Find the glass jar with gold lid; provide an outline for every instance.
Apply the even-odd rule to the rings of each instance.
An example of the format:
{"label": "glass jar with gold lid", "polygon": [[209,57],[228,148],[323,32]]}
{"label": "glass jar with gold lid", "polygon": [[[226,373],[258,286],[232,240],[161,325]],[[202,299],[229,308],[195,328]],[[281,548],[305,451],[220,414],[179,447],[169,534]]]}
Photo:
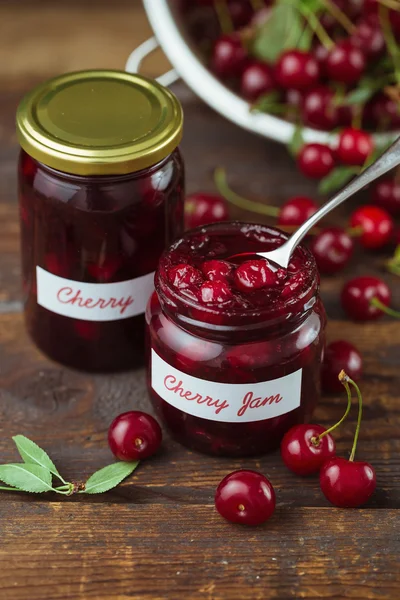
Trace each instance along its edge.
{"label": "glass jar with gold lid", "polygon": [[183,231],[184,169],[178,146],[181,139],[183,119],[181,106],[173,94],[153,80],[119,71],[95,70],[62,75],[37,87],[22,100],[17,113],[17,132],[21,147],[19,163],[19,193],[21,228],[23,283],[27,329],[37,346],[53,359],[76,368],[95,371],[112,371],[135,367],[144,360],[144,314],[147,301],[153,289],[154,271],[163,248]]}

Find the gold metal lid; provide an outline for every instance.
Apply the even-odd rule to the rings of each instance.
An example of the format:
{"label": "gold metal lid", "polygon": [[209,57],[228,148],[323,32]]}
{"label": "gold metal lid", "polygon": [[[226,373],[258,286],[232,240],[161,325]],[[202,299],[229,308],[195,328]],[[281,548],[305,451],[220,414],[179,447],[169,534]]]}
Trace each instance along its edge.
{"label": "gold metal lid", "polygon": [[92,70],[66,74],[50,80],[32,90],[20,103],[17,113],[17,132],[21,147],[33,158],[59,171],[81,175],[125,174],[152,166],[170,154],[178,145],[182,137],[183,115],[180,103],[170,91],[154,81],[139,75],[113,70]]}

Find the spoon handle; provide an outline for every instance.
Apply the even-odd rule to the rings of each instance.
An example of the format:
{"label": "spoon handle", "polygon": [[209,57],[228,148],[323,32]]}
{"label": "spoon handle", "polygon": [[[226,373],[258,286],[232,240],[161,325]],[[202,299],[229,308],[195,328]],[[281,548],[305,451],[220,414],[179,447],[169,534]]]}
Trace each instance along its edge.
{"label": "spoon handle", "polygon": [[289,239],[281,248],[282,250],[286,245],[286,249],[289,259],[294,249],[311,229],[327,214],[357,192],[364,188],[364,187],[400,164],[400,136],[377,160],[368,167],[341,190],[330,200],[326,203],[303,224]]}

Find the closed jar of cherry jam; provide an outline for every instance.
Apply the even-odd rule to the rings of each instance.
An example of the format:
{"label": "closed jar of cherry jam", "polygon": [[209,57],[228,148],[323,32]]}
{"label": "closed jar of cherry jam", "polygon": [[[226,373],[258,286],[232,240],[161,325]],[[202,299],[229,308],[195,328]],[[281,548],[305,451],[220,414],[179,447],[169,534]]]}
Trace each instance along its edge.
{"label": "closed jar of cherry jam", "polygon": [[78,369],[107,372],[132,368],[144,361],[145,307],[154,287],[154,274],[161,252],[183,232],[184,168],[178,145],[181,139],[183,120],[181,106],[173,94],[153,80],[119,71],[97,70],[62,75],[37,87],[22,100],[17,113],[17,131],[21,147],[19,163],[19,192],[22,250],[23,286],[27,329],[37,346],[52,359]]}
{"label": "closed jar of cherry jam", "polygon": [[155,289],[146,311],[147,335],[148,386],[152,403],[174,438],[191,449],[216,455],[243,456],[262,454],[277,448],[284,434],[292,425],[308,421],[318,401],[320,392],[320,366],[324,343],[325,313],[319,294],[319,279],[314,258],[305,247],[297,247],[287,271],[254,254],[274,249],[287,239],[286,234],[268,226],[236,223],[221,223],[190,231],[162,255],[155,279]]}

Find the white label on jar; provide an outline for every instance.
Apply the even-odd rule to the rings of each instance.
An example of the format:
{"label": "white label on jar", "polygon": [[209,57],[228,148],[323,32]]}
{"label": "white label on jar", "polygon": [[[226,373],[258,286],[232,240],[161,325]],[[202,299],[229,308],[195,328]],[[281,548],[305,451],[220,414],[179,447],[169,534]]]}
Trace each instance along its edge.
{"label": "white label on jar", "polygon": [[292,411],[300,406],[302,374],[302,369],[277,379],[259,383],[239,384],[220,383],[197,378],[184,373],[167,364],[156,352],[152,349],[152,388],[162,399],[183,412],[206,419],[227,422],[251,422],[274,418]]}
{"label": "white label on jar", "polygon": [[124,319],[145,313],[147,302],[154,288],[154,272],[145,275],[131,280],[112,283],[100,283],[100,284],[80,282],[59,277],[37,266],[36,270],[37,278],[37,301],[39,305],[55,313],[76,319],[91,321],[111,321]]}

